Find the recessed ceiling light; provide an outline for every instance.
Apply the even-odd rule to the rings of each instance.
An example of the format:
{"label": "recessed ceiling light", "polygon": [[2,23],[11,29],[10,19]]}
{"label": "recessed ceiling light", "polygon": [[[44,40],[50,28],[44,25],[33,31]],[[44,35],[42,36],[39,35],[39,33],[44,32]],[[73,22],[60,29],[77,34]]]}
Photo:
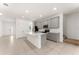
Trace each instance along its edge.
{"label": "recessed ceiling light", "polygon": [[25,17],[23,16],[22,16],[23,18]]}
{"label": "recessed ceiling light", "polygon": [[57,10],[57,8],[53,8],[53,10]]}
{"label": "recessed ceiling light", "polygon": [[40,14],[40,17],[42,17],[44,16]]}
{"label": "recessed ceiling light", "polygon": [[3,13],[0,13],[0,15],[3,15]]}
{"label": "recessed ceiling light", "polygon": [[29,10],[25,10],[26,13],[29,13]]}

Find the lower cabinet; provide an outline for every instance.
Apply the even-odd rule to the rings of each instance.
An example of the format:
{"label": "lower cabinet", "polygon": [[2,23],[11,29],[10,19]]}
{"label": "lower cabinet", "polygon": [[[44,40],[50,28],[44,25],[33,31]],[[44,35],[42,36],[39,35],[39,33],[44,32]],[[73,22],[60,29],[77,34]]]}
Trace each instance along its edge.
{"label": "lower cabinet", "polygon": [[59,33],[48,33],[47,35],[47,39],[53,41],[58,42],[59,40]]}

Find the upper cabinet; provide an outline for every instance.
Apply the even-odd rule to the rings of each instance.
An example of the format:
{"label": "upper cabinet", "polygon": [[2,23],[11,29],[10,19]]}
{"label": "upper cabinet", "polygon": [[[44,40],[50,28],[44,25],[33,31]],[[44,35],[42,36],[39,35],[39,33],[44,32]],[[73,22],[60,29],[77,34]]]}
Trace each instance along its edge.
{"label": "upper cabinet", "polygon": [[49,22],[50,21],[48,24],[49,24],[49,28],[59,28],[59,17],[53,17],[55,18],[50,18]]}
{"label": "upper cabinet", "polygon": [[38,22],[36,22],[36,24],[38,27],[38,28],[42,29],[44,25],[48,25],[48,27],[52,29],[53,28],[59,28],[59,16],[56,17],[52,18],[54,17],[47,18]]}

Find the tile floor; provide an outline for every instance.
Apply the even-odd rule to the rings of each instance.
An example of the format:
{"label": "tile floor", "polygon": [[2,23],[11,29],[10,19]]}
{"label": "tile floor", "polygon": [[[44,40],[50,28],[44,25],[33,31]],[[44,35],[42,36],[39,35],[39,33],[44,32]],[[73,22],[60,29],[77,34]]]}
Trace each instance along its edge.
{"label": "tile floor", "polygon": [[47,42],[46,46],[40,49],[37,48],[31,44],[27,41],[25,40],[26,38],[15,39],[14,37],[14,39],[11,37],[1,37],[0,40],[0,55],[73,55],[77,54],[75,55],[79,54],[79,46],[72,45],[70,44],[62,43],[58,43],[51,41],[47,40]]}

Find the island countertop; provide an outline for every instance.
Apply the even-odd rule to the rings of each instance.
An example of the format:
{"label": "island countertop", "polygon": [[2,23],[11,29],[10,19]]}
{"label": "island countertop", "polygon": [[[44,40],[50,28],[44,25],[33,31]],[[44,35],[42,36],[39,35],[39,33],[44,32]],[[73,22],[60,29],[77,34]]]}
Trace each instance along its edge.
{"label": "island countertop", "polygon": [[46,33],[43,33],[37,32],[35,33],[28,33],[26,34],[27,38],[27,40],[31,42],[32,44],[38,48],[41,48],[45,46],[46,42]]}
{"label": "island countertop", "polygon": [[41,35],[46,34],[46,33],[34,32],[32,33],[27,33],[27,35]]}

